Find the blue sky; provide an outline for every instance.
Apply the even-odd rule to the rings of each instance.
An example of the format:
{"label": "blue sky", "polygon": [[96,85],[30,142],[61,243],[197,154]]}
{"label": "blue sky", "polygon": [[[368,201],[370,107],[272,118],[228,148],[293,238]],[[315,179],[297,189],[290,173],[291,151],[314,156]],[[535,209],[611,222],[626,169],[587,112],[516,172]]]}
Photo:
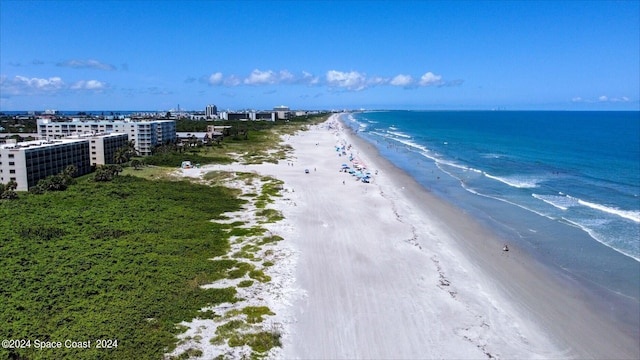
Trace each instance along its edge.
{"label": "blue sky", "polygon": [[32,1],[0,0],[0,110],[167,110],[179,107],[188,110],[203,110],[207,104],[215,104],[220,109],[267,109],[284,104],[294,109],[494,109],[639,110],[640,91],[640,1],[494,1],[490,2],[438,1],[135,1]]}

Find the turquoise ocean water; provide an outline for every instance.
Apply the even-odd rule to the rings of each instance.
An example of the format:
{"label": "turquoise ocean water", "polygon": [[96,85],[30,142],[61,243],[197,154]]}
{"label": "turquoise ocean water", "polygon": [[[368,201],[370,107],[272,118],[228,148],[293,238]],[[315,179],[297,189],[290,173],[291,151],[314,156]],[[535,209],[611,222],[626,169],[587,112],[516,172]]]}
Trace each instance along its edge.
{"label": "turquoise ocean water", "polygon": [[640,112],[442,111],[383,111],[354,113],[343,116],[343,120],[362,137],[376,146],[382,155],[406,171],[426,188],[438,196],[464,209],[503,236],[505,240],[522,248],[546,265],[607,299],[619,297],[629,306],[638,306],[640,298]]}

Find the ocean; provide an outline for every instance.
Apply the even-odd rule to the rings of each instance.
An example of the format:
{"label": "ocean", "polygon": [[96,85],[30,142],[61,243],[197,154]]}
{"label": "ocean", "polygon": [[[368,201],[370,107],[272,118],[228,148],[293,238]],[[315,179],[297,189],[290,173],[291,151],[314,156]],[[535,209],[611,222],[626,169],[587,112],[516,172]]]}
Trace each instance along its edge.
{"label": "ocean", "polygon": [[509,243],[525,250],[542,263],[563,276],[569,278],[605,299],[622,298],[626,304],[637,307],[640,302],[640,112],[498,111],[380,111],[352,113],[343,116],[343,121],[361,137],[375,145],[383,156],[411,175],[429,191],[461,208],[498,233]]}

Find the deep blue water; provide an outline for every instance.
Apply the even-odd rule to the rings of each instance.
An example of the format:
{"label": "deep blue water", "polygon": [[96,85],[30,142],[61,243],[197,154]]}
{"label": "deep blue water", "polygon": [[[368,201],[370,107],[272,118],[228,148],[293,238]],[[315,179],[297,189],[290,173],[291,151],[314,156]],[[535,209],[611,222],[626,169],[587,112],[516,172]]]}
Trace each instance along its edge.
{"label": "deep blue water", "polygon": [[433,193],[465,209],[543,261],[558,267],[585,283],[636,299],[640,298],[639,290],[640,258],[640,112],[442,111],[390,111],[355,113],[342,117],[348,125],[358,131],[358,135],[375,144],[384,156],[406,171]]}

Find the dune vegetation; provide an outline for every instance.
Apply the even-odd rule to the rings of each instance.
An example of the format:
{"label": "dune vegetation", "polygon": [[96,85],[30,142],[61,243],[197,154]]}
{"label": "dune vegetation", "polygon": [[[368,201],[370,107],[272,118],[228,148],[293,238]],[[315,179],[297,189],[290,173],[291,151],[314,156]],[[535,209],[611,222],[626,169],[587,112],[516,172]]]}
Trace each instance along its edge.
{"label": "dune vegetation", "polygon": [[[94,173],[78,178],[63,191],[45,191],[41,193],[18,193],[15,199],[0,199],[0,339],[30,340],[12,348],[0,348],[0,359],[159,359],[175,347],[176,335],[185,330],[176,324],[196,318],[220,316],[200,309],[222,303],[240,301],[235,287],[203,289],[202,285],[219,280],[250,276],[238,286],[249,287],[254,283],[268,281],[269,277],[259,268],[248,265],[243,257],[255,250],[248,247],[235,257],[230,255],[230,237],[250,236],[233,223],[210,221],[225,218],[225,213],[240,211],[247,201],[238,190],[224,186],[225,175],[206,183],[183,180],[171,173],[187,155],[200,156],[199,160],[211,163],[226,163],[230,161],[266,161],[274,158],[271,149],[278,149],[278,135],[302,127],[299,122],[281,127],[252,131],[246,139],[230,139],[218,145],[190,149],[189,153],[169,154],[154,166],[128,167],[111,181],[97,182]],[[243,343],[261,351],[280,344],[271,333],[231,337],[235,343]],[[246,315],[258,322],[269,309],[246,309]],[[273,211],[262,210],[265,221],[276,221],[282,217]],[[268,186],[259,196],[262,203],[269,202],[268,196],[276,190]],[[56,346],[59,341],[62,348],[36,349],[40,346]],[[194,350],[187,356],[199,356]],[[99,343],[109,348],[96,348]]]}

